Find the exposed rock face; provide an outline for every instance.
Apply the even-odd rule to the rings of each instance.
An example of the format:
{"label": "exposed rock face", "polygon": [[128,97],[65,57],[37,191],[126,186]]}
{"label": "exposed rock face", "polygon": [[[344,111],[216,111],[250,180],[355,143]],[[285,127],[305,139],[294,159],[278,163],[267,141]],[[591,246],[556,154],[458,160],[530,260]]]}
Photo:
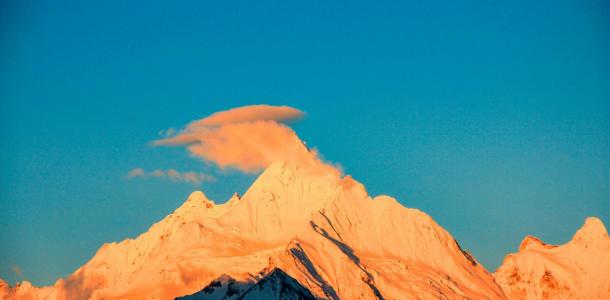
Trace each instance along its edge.
{"label": "exposed rock face", "polygon": [[247,290],[251,287],[256,284],[256,280],[253,278],[246,278],[241,280],[237,280],[228,275],[224,274],[214,280],[201,290],[194,294],[176,298],[176,300],[230,300],[239,299],[244,293]]}
{"label": "exposed rock face", "polygon": [[570,242],[560,246],[547,245],[538,239],[528,236],[522,242],[518,253],[508,255],[503,263],[495,274],[496,280],[510,299],[610,299],[610,239],[603,223],[598,218],[588,218],[582,228],[578,230]]}
{"label": "exposed rock face", "polygon": [[243,295],[238,298],[241,300],[261,300],[266,299],[299,300],[314,300],[316,299],[307,288],[303,287],[298,281],[291,277],[281,270],[276,268],[274,270],[253,286],[247,289]]}
{"label": "exposed rock face", "polygon": [[227,275],[223,274],[217,279],[213,281],[200,291],[191,295],[176,298],[176,300],[256,300],[276,299],[289,300],[314,300],[316,299],[307,288],[303,286],[296,280],[277,267],[270,271],[266,270],[261,271],[258,275],[258,280],[254,277],[240,280],[237,280]]}

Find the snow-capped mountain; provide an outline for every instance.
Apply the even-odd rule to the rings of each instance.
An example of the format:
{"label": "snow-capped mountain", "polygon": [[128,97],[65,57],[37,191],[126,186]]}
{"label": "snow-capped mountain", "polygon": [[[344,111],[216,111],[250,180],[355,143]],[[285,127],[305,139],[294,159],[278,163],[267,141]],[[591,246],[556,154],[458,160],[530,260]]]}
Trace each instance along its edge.
{"label": "snow-capped mountain", "polygon": [[[103,245],[92,259],[66,278],[58,280],[54,286],[37,288],[26,282],[9,289],[6,284],[0,285],[0,296],[13,299],[171,299],[184,296],[210,296],[202,299],[256,299],[264,296],[284,298],[309,296],[305,290],[317,299],[506,299],[505,294],[492,275],[458,244],[454,238],[428,215],[418,210],[406,208],[389,196],[370,197],[364,186],[348,176],[344,177],[334,168],[321,161],[304,147],[291,159],[272,163],[256,180],[242,197],[235,195],[224,204],[216,204],[201,192],[193,192],[179,208],[136,238]],[[496,275],[509,295],[513,295],[511,287],[505,283],[502,268]],[[598,252],[608,253],[608,247],[602,245]],[[590,234],[580,234],[587,240]]]}
{"label": "snow-capped mountain", "polygon": [[598,218],[587,218],[584,225],[580,228],[569,242],[560,246],[549,245],[534,237],[528,236],[522,241],[518,253],[508,255],[503,263],[495,274],[495,278],[510,299],[610,299],[610,238],[603,223]]}
{"label": "snow-capped mountain", "polygon": [[404,207],[388,196],[370,197],[363,186],[348,176],[341,177],[340,173],[303,147],[294,160],[273,162],[259,177],[241,198],[236,195],[224,204],[217,205],[201,192],[194,192],[178,209],[136,238],[103,245],[92,259],[67,278],[58,280],[54,286],[38,289],[25,283],[12,290],[13,296],[24,294],[47,299],[168,299],[196,293],[224,274],[239,281],[256,280],[255,275],[266,269],[279,268],[309,290],[315,297],[329,299],[403,299],[416,296],[420,298],[504,298],[503,293],[490,274],[457,244],[451,235],[421,211]]}
{"label": "snow-capped mountain", "polygon": [[256,281],[248,281],[244,282],[238,281],[226,275],[222,275],[219,279],[215,280],[202,290],[194,294],[176,298],[176,300],[210,300],[214,299],[221,300],[229,300],[233,299],[242,300],[262,300],[271,299],[294,300],[314,300],[316,299],[307,288],[303,286],[295,279],[280,269],[275,268]]}
{"label": "snow-capped mountain", "polygon": [[242,296],[240,296],[239,300],[260,300],[264,299],[293,300],[314,300],[316,299],[307,288],[303,287],[298,281],[288,275],[280,269],[276,268],[253,286],[246,290]]}
{"label": "snow-capped mountain", "polygon": [[[176,300],[267,300],[275,299],[290,300],[314,300],[316,299],[307,288],[303,287],[298,281],[288,275],[280,269],[275,268],[259,279],[246,281],[238,281],[224,274],[200,291],[194,294],[176,298]],[[265,274],[264,270],[261,275]]]}
{"label": "snow-capped mountain", "polygon": [[203,299],[212,300],[234,300],[238,299],[251,287],[256,284],[258,280],[254,278],[249,278],[245,280],[237,280],[228,275],[224,274],[214,280],[201,290],[193,294],[181,297],[177,297],[176,300],[199,300]]}

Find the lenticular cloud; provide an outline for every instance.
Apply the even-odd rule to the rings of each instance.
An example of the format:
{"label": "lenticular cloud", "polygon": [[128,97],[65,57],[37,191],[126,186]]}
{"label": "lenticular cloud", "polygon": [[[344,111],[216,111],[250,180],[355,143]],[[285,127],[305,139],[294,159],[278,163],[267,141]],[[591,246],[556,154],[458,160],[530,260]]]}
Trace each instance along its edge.
{"label": "lenticular cloud", "polygon": [[252,105],[232,109],[215,113],[205,118],[191,122],[185,129],[175,135],[155,141],[154,145],[186,146],[189,152],[193,155],[215,164],[222,168],[233,168],[249,173],[258,172],[274,161],[288,159],[297,152],[302,143],[294,131],[283,123],[303,117],[304,113],[297,109],[286,106]]}
{"label": "lenticular cloud", "polygon": [[230,109],[225,111],[217,112],[203,119],[194,122],[189,126],[206,126],[225,125],[229,123],[237,123],[259,121],[268,121],[285,122],[299,119],[303,117],[304,113],[298,109],[287,106],[254,105],[253,105]]}

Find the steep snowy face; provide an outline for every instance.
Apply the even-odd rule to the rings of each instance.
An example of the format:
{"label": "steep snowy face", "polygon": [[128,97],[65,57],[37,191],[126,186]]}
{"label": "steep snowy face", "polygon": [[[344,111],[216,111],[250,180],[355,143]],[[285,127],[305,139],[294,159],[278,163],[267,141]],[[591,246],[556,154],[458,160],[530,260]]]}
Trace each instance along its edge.
{"label": "steep snowy face", "polygon": [[442,298],[503,299],[504,295],[489,273],[467,253],[463,251],[452,237],[426,214],[418,210],[405,208],[391,197],[381,196],[372,199],[366,192],[365,187],[348,176],[341,180],[341,191],[334,196],[333,200],[311,215],[308,228],[297,235],[284,254],[275,263],[289,274],[307,286],[317,297],[333,299],[437,299]]}
{"label": "steep snowy face", "polygon": [[22,288],[7,290],[14,295],[18,292],[41,299],[171,299],[215,287],[216,295],[227,294],[231,278],[238,282],[260,283],[261,291],[273,291],[277,279],[262,281],[261,275],[278,267],[319,299],[401,299],[415,297],[422,299],[455,298],[488,299],[503,299],[504,295],[492,276],[466,252],[462,250],[455,240],[426,214],[417,210],[405,208],[392,198],[385,196],[371,198],[362,184],[347,176],[342,178],[339,172],[303,147],[294,154],[297,159],[275,162],[265,170],[242,197],[235,195],[223,205],[217,205],[201,192],[194,192],[181,207],[136,238],[102,246],[93,258],[67,278],[58,281],[54,286],[40,289],[26,285]]}
{"label": "steep snowy face", "polygon": [[576,233],[570,242],[560,246],[548,245],[533,237],[526,237],[522,243],[518,253],[508,255],[503,263],[494,275],[506,294],[511,299],[610,299],[610,239],[603,223],[598,218],[587,218],[584,225]]}
{"label": "steep snowy face", "polygon": [[340,184],[340,174],[336,169],[321,162],[314,155],[303,148],[299,160],[279,161],[272,164],[261,174],[244,195],[239,204],[232,208],[225,214],[220,222],[223,228],[229,228],[248,240],[249,244],[267,248],[283,246],[295,235],[304,229],[312,212],[318,210],[331,200],[341,189]]}

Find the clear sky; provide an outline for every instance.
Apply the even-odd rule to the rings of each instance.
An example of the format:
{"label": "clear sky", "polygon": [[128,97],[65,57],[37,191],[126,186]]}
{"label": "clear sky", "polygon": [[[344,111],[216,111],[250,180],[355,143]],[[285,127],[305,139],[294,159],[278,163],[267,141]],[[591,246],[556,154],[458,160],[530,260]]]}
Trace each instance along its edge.
{"label": "clear sky", "polygon": [[[291,126],[310,145],[316,146],[327,160],[340,163],[348,174],[365,184],[371,195],[391,194],[406,206],[422,209],[444,227],[492,272],[507,253],[515,251],[524,235],[532,234],[554,244],[568,241],[587,216],[597,216],[610,225],[610,6],[606,0],[540,1],[372,1],[308,1],[298,4],[282,1],[186,1],[158,3],[154,1],[2,1],[0,11],[0,276],[12,283],[26,278],[36,284],[50,284],[85,263],[103,243],[136,236],[179,206],[193,189],[201,189],[218,202],[225,202],[234,191],[243,193],[256,176],[223,171],[192,157],[182,148],[152,147],[149,143],[159,137],[159,130],[180,126],[220,110],[260,103],[291,106],[307,112],[307,117]],[[203,172],[218,179],[198,186],[186,182],[158,179],[124,180],[125,173],[134,168]]]}

